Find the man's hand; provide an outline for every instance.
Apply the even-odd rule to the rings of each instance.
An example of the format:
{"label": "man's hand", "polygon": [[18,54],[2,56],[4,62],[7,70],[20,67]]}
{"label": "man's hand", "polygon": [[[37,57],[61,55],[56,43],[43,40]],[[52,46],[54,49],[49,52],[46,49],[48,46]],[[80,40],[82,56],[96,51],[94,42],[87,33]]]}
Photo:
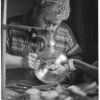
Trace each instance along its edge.
{"label": "man's hand", "polygon": [[52,69],[55,71],[51,71],[56,74],[60,74],[65,71],[70,71],[68,72],[73,71],[77,70],[76,69],[70,62],[69,64],[70,59],[68,62],[69,63],[64,64],[66,65],[56,64],[52,65]]}
{"label": "man's hand", "polygon": [[53,70],[52,73],[57,74],[61,74],[66,71],[66,68],[60,64],[54,64],[52,67]]}
{"label": "man's hand", "polygon": [[24,61],[23,59],[24,66],[27,66],[32,69],[37,69],[38,68],[40,64],[40,60],[37,60],[37,56],[39,56],[35,53],[30,53],[26,56],[28,57],[25,57]]}

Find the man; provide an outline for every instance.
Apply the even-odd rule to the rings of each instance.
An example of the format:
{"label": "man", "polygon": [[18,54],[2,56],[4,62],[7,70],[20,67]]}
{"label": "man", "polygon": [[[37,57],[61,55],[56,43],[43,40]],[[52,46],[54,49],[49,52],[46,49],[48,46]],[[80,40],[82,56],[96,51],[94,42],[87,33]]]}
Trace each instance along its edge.
{"label": "man", "polygon": [[[53,34],[54,35],[47,35],[45,38],[47,42],[48,40],[48,38],[54,41],[54,50],[57,51],[52,54],[57,55],[59,51],[60,53],[64,53],[68,59],[68,63],[63,65],[63,67],[60,63],[59,66],[57,65],[54,66],[59,68],[56,71],[56,72],[60,70],[64,67],[66,68],[65,70],[75,71],[75,68],[73,64],[73,58],[78,59],[82,59],[80,55],[82,54],[82,50],[76,40],[69,26],[62,21],[67,20],[69,20],[68,19],[70,12],[70,7],[69,0],[37,0],[34,9],[30,10],[27,14],[14,17],[8,20],[8,23],[12,24],[23,25],[33,26],[45,28],[50,29]],[[36,60],[38,56],[37,52],[34,52],[31,46],[32,42],[30,38],[30,37],[34,36],[26,33],[28,33],[27,31],[23,31],[11,29],[12,30],[8,30],[7,41],[7,49],[6,62],[7,68],[24,68],[28,67],[32,69],[39,67],[41,61],[40,60]],[[48,52],[46,53],[50,55],[52,55],[48,53]],[[49,37],[51,36],[51,38]],[[50,40],[49,41],[50,43]]]}

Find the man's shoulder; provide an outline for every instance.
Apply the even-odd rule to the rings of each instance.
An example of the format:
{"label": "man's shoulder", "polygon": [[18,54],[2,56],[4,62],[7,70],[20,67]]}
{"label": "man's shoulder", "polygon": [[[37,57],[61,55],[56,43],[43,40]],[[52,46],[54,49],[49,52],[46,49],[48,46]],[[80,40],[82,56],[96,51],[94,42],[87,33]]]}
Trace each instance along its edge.
{"label": "man's shoulder", "polygon": [[63,22],[59,25],[58,29],[60,29],[71,32],[72,33],[71,27],[67,24],[67,23]]}
{"label": "man's shoulder", "polygon": [[58,26],[57,30],[57,34],[70,37],[74,39],[74,37],[73,32],[68,24],[64,22],[63,22]]}

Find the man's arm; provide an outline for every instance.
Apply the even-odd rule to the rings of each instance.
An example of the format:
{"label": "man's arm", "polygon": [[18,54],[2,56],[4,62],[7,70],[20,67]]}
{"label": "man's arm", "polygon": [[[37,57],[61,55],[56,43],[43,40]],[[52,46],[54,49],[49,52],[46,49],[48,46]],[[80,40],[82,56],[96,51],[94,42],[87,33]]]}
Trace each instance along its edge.
{"label": "man's arm", "polygon": [[38,61],[37,59],[36,61],[37,55],[36,53],[30,53],[25,57],[18,56],[7,54],[6,55],[6,68],[9,69],[22,68],[26,68],[37,69],[39,67],[40,63],[39,59]]}
{"label": "man's arm", "polygon": [[11,55],[10,54],[6,54],[6,67],[7,69],[18,68],[22,68],[23,66],[23,57]]}

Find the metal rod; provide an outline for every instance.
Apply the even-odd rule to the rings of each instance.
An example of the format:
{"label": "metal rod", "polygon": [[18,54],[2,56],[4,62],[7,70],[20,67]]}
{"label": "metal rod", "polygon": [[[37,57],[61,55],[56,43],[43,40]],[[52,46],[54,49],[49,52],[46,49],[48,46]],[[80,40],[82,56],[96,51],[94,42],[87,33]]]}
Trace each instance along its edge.
{"label": "metal rod", "polygon": [[6,24],[2,24],[1,27],[3,29],[14,29],[27,30],[31,31],[33,29],[39,31],[39,30],[44,31],[48,31],[48,29],[39,27],[26,26],[22,25],[18,25]]}
{"label": "metal rod", "polygon": [[77,59],[75,59],[73,63],[74,63],[74,65],[77,69],[81,70],[86,74],[95,80],[98,81],[98,68],[94,66],[84,62]]}
{"label": "metal rod", "polygon": [[[6,30],[2,30],[1,33],[2,40],[1,41],[1,53],[2,51],[1,56],[1,80],[2,84],[1,82],[2,88],[1,86],[2,92],[1,90],[2,94],[2,100],[4,98],[5,92],[6,76],[6,73],[5,60],[6,46]],[[2,23],[6,25],[7,20],[6,22],[7,18],[7,0],[3,0],[3,14],[2,18],[3,16],[2,20],[3,18]]]}

